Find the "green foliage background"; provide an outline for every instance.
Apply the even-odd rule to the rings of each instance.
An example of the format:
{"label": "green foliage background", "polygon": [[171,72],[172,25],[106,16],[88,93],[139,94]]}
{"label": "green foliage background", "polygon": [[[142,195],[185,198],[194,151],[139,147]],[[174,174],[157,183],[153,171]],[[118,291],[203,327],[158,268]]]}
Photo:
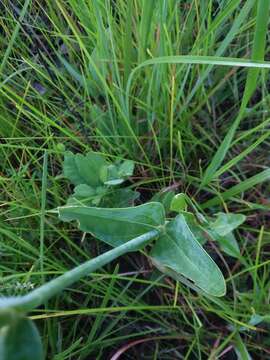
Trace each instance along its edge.
{"label": "green foliage background", "polygon": [[[215,359],[219,358],[242,359],[267,359],[269,355],[269,238],[269,69],[269,65],[247,68],[247,59],[257,61],[268,60],[269,46],[268,32],[269,2],[265,0],[230,1],[134,0],[62,0],[2,2],[0,6],[1,77],[0,94],[0,204],[1,208],[0,231],[0,292],[5,295],[21,294],[76,265],[107,250],[107,246],[95,241],[88,234],[85,238],[71,225],[62,223],[47,210],[63,205],[72,193],[74,187],[62,176],[63,149],[84,153],[92,149],[112,160],[130,159],[136,163],[135,172],[129,183],[129,188],[142,192],[137,204],[150,200],[156,194],[170,189],[187,194],[204,215],[211,216],[219,212],[245,213],[247,219],[236,235],[241,257],[228,256],[210,241],[204,246],[224,272],[228,290],[226,297],[213,301],[201,296],[154,270],[143,255],[128,255],[82,281],[33,315],[41,332],[48,359],[109,359],[122,347],[139,339],[143,342],[131,347],[122,355],[122,359]],[[48,155],[46,192],[42,191],[43,161],[45,149]],[[222,60],[230,63],[222,66]]]}

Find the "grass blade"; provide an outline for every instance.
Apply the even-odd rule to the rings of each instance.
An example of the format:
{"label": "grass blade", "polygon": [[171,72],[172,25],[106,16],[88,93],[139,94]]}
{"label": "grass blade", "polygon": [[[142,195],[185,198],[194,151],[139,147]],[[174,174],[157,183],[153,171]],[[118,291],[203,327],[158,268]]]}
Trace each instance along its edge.
{"label": "grass blade", "polygon": [[270,169],[267,169],[257,174],[238,184],[234,186],[228,190],[213,198],[207,201],[200,206],[204,209],[220,204],[222,200],[225,201],[231,199],[231,198],[248,190],[254,186],[263,182],[270,179]]}
{"label": "grass blade", "polygon": [[136,73],[143,68],[148,66],[162,64],[196,64],[217,65],[221,66],[242,67],[252,68],[259,69],[270,69],[270,62],[253,61],[245,59],[234,58],[226,57],[204,56],[182,55],[176,56],[169,56],[159,57],[144,61],[135,68],[133,70],[130,75],[127,83],[126,92],[126,104],[127,110],[129,107],[129,100],[131,89],[132,82]]}
{"label": "grass blade", "polygon": [[[231,145],[235,132],[244,116],[247,105],[256,88],[257,84],[257,80],[259,72],[259,67],[255,68],[249,69],[248,73],[243,97],[238,115],[234,121],[229,131],[225,137],[213,158],[210,164],[207,168],[203,177],[201,184],[201,186],[207,185],[212,179],[216,177],[216,171],[223,161]],[[256,24],[252,54],[252,61],[259,61],[264,59],[265,48],[267,27],[268,23],[268,16],[269,12],[270,2],[266,0],[262,1],[259,1],[257,11]]]}
{"label": "grass blade", "polygon": [[8,46],[4,54],[3,59],[0,66],[0,75],[2,75],[5,66],[8,58],[11,52],[13,46],[15,42],[18,35],[19,31],[21,27],[21,24],[27,11],[29,5],[31,1],[32,0],[26,0],[16,25],[14,29],[13,33],[10,40],[9,41]]}

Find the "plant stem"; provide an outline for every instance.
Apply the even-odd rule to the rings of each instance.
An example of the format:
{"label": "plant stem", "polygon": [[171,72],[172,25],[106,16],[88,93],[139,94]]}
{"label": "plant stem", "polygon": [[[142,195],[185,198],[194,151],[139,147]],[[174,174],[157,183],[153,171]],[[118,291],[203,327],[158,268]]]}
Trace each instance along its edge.
{"label": "plant stem", "polygon": [[52,297],[70,286],[81,278],[88,275],[92,272],[112,261],[125,253],[135,251],[144,246],[151,240],[158,236],[161,233],[155,229],[150,231],[123,244],[93,259],[89,260],[82,264],[43,285],[27,294],[23,296],[7,298],[0,298],[0,312],[3,312],[13,310],[25,312],[30,311],[43,304]]}

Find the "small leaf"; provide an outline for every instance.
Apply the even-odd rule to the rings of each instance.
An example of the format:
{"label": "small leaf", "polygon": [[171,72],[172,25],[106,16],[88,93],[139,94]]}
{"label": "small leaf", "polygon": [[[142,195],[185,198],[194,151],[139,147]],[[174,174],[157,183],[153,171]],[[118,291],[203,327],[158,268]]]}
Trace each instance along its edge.
{"label": "small leaf", "polygon": [[74,155],[72,152],[68,152],[65,154],[64,165],[64,175],[75,185],[86,184],[92,187],[102,186],[102,182],[100,178],[101,170],[106,165],[106,161],[104,157],[100,155],[93,152],[89,152],[86,156],[79,154]]}
{"label": "small leaf", "polygon": [[123,178],[119,178],[119,176],[118,169],[116,165],[110,164],[112,165],[107,166],[107,175],[105,180],[104,181],[105,184],[108,185],[116,185],[120,184],[125,181],[124,180]]}
{"label": "small leaf", "polygon": [[30,319],[24,318],[17,318],[8,325],[1,328],[0,333],[0,360],[42,360],[44,359],[41,340],[37,329],[34,323]]}
{"label": "small leaf", "polygon": [[134,162],[130,160],[125,160],[121,165],[120,163],[119,170],[119,175],[122,177],[126,178],[132,176],[134,171]]}
{"label": "small leaf", "polygon": [[79,224],[79,229],[85,232],[91,233],[94,236],[114,247],[118,246],[134,238],[154,229],[164,225],[165,223],[164,207],[159,203],[150,202],[136,207],[124,208],[102,208],[92,207],[70,206],[60,207],[58,208],[60,220],[67,221],[77,220]]}
{"label": "small leaf", "polygon": [[171,202],[170,209],[172,211],[179,212],[186,211],[187,207],[186,199],[186,195],[183,193],[178,193],[180,194],[175,195]]}
{"label": "small leaf", "polygon": [[237,214],[229,213],[230,214],[224,213],[218,213],[217,219],[214,222],[210,223],[210,228],[215,231],[218,235],[223,236],[227,235],[228,234],[235,229],[244,222],[246,218],[245,216],[241,214]]}
{"label": "small leaf", "polygon": [[228,255],[234,257],[239,258],[240,254],[240,250],[236,239],[233,233],[231,232],[225,235],[226,236],[221,236],[216,232],[212,230],[208,230],[208,232],[213,241],[217,241],[222,251]]}
{"label": "small leaf", "polygon": [[84,181],[84,180],[80,175],[75,162],[75,155],[71,152],[66,152],[65,155],[64,159],[63,170],[64,176],[70,180],[74,185],[78,185],[85,182]]}
{"label": "small leaf", "polygon": [[69,198],[67,203],[68,205],[81,206],[81,205],[88,206],[99,205],[103,197],[107,192],[107,188],[103,186],[101,186],[94,188],[85,184],[81,184],[77,186],[76,186],[74,190],[74,194]]}
{"label": "small leaf", "polygon": [[105,185],[114,186],[122,184],[124,181],[124,179],[116,178],[117,179],[112,179],[105,182],[104,183]]}
{"label": "small leaf", "polygon": [[154,247],[150,255],[154,260],[154,262],[159,264],[162,267],[168,268],[177,273],[183,275],[194,282],[194,284],[209,294],[215,296],[223,296],[226,291],[226,285],[222,274],[219,268],[211,258],[205,251],[196,239],[194,235],[191,231],[183,215],[179,215],[172,221],[167,224],[165,233],[158,238]]}
{"label": "small leaf", "polygon": [[109,165],[107,168],[107,179],[103,182],[107,185],[113,186],[118,185],[122,183],[130,176],[132,176],[134,169],[134,165],[133,161],[127,160],[117,165]]}
{"label": "small leaf", "polygon": [[93,152],[89,152],[86,156],[79,154],[74,155],[72,152],[66,152],[64,162],[64,176],[68,178],[74,185],[87,185],[93,188],[103,186],[101,185],[114,186],[119,185],[125,181],[127,177],[132,175],[134,168],[134,164],[131,160],[127,160],[119,164],[109,164],[103,156]]}

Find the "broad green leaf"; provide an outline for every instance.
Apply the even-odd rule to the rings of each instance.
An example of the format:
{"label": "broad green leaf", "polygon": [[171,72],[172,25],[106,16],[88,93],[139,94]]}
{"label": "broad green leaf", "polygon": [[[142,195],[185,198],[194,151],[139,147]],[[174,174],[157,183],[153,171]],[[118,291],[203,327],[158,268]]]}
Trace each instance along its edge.
{"label": "broad green leaf", "polygon": [[88,152],[85,157],[81,154],[76,154],[75,157],[75,163],[77,168],[80,175],[84,180],[82,183],[88,184],[90,186],[96,187],[102,185],[102,183],[100,177],[100,172],[102,167],[106,165],[106,161],[103,156],[97,154],[92,152]]}
{"label": "broad green leaf", "polygon": [[177,273],[180,274],[193,281],[195,285],[203,290],[207,293],[214,296],[223,296],[226,291],[226,285],[222,274],[219,268],[198,242],[189,227],[183,214],[179,215],[172,221],[167,224],[165,233],[159,237],[151,253],[151,256],[156,264],[161,268],[163,267],[168,268]]}
{"label": "broad green leaf", "polygon": [[0,360],[42,360],[44,359],[41,340],[37,329],[33,322],[29,319],[25,318],[20,318],[15,320],[11,323],[0,330]]}
{"label": "broad green leaf", "polygon": [[208,65],[227,66],[236,67],[234,66],[260,69],[265,68],[270,68],[270,62],[261,61],[252,61],[247,59],[239,58],[235,58],[216,56],[185,55],[175,55],[171,56],[163,56],[152,58],[141,63],[136,67],[132,71],[129,76],[127,83],[126,90],[126,108],[129,109],[129,100],[133,81],[135,76],[142,68],[154,65],[163,64],[188,64],[189,66],[192,64],[203,64]]}
{"label": "broad green leaf", "polygon": [[171,211],[180,212],[185,211],[187,207],[186,199],[186,195],[184,193],[180,193],[176,195],[172,199],[170,207]]}
{"label": "broad green leaf", "polygon": [[114,247],[118,246],[128,241],[149,231],[164,225],[165,223],[164,207],[159,203],[152,202],[140,206],[127,208],[101,208],[93,207],[71,206],[59,207],[58,210],[60,219],[68,222],[73,220],[77,220],[79,225],[79,229],[85,232],[91,233],[94,236]]}
{"label": "broad green leaf", "polygon": [[218,213],[217,215],[217,219],[213,222],[210,223],[210,226],[211,230],[215,231],[218,235],[222,237],[230,233],[245,221],[246,217],[245,216],[241,214],[225,213]]}
{"label": "broad green leaf", "polygon": [[79,154],[74,155],[72,152],[68,152],[65,154],[64,165],[64,175],[75,185],[86,184],[92,187],[95,187],[103,185],[100,176],[101,168],[107,165],[105,158],[102,156],[93,152],[89,152],[86,156]]}

